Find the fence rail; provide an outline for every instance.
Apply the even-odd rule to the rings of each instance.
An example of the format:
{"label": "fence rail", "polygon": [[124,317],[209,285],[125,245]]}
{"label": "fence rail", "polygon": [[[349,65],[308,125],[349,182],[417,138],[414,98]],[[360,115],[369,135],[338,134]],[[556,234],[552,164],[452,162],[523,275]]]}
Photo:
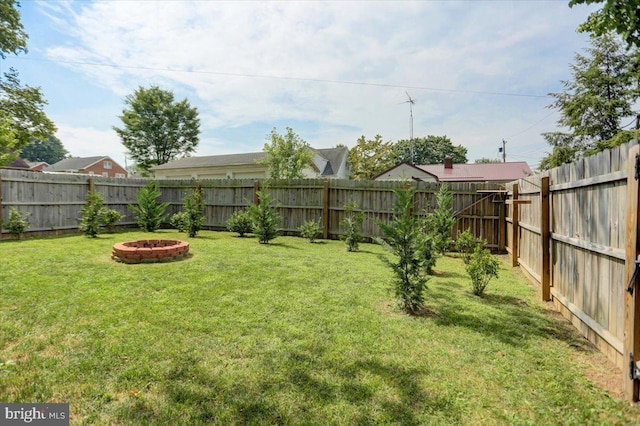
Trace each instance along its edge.
{"label": "fence rail", "polygon": [[[387,222],[391,217],[395,198],[394,189],[407,187],[408,182],[332,180],[292,180],[258,181],[246,179],[194,180],[159,180],[162,201],[170,204],[167,211],[169,216],[181,210],[185,194],[197,186],[201,187],[205,208],[205,227],[212,229],[225,229],[227,221],[233,213],[256,201],[258,190],[265,189],[279,206],[278,212],[282,217],[281,230],[293,235],[306,220],[321,220],[324,238],[338,238],[343,231],[340,225],[346,214],[344,205],[353,201],[364,214],[362,236],[369,239],[381,236],[377,221]],[[103,195],[105,206],[117,210],[125,216],[120,225],[135,225],[135,218],[127,206],[136,203],[136,194],[147,181],[143,179],[117,179],[83,175],[59,175],[3,169],[0,173],[0,202],[2,217],[6,224],[12,207],[29,214],[30,227],[27,232],[55,232],[77,229],[83,206],[89,193],[95,191]],[[504,216],[502,205],[493,203],[491,197],[481,191],[492,191],[500,188],[498,184],[480,183],[454,183],[449,185],[453,195],[453,209],[457,214],[458,222],[452,234],[457,235],[458,231],[469,228],[477,235],[487,239],[489,248],[504,249],[504,230],[500,226],[500,218]],[[421,182],[410,183],[416,190],[413,209],[417,212],[431,211],[435,206],[435,195],[439,188],[438,184]]]}
{"label": "fence rail", "polygon": [[[625,291],[633,273],[640,248],[637,242],[638,228],[638,182],[635,177],[638,149],[637,140],[630,143],[513,183],[508,185],[510,206],[507,213],[507,250],[512,256],[513,266],[519,265],[528,277],[540,285],[543,299],[552,301],[561,313],[620,368],[629,369],[630,358],[634,366],[640,357],[640,299],[637,295],[640,289],[633,294]],[[629,378],[629,371],[624,372],[627,394],[630,400],[638,401],[638,380]]]}

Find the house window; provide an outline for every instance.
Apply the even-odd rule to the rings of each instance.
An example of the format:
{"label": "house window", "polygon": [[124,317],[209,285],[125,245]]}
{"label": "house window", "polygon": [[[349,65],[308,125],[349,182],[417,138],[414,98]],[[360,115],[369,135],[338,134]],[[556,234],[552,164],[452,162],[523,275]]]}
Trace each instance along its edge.
{"label": "house window", "polygon": [[109,177],[109,176],[108,172],[103,172],[102,175],[104,177]]}
{"label": "house window", "polygon": [[125,178],[125,175],[122,173],[116,173],[115,176],[117,178]]}
{"label": "house window", "polygon": [[112,168],[112,162],[110,161],[104,161],[103,164],[103,168],[107,170],[113,169]]}

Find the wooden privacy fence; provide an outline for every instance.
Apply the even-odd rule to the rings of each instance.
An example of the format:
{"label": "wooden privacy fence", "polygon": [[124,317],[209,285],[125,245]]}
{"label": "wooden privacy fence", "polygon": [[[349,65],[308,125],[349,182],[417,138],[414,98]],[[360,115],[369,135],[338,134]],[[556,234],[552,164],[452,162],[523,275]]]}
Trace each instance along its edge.
{"label": "wooden privacy fence", "polygon": [[626,394],[630,400],[638,401],[638,361],[640,357],[640,289],[637,276],[633,276],[640,251],[638,247],[638,179],[640,172],[637,141],[619,147],[508,185],[507,248],[512,257],[513,266],[519,266],[528,277],[540,285],[543,300],[553,301],[558,310],[588,339],[624,372]]}
{"label": "wooden privacy fence", "polygon": [[[364,214],[362,234],[366,239],[381,236],[376,220],[386,221],[391,217],[395,195],[392,190],[410,185],[416,188],[414,210],[420,213],[434,208],[438,184],[421,182],[328,180],[299,180],[265,181],[222,179],[197,181],[185,180],[160,180],[161,200],[169,203],[168,214],[172,214],[181,210],[185,194],[197,186],[201,188],[205,205],[205,226],[210,229],[225,229],[227,221],[233,213],[256,201],[258,190],[263,189],[270,193],[274,201],[279,205],[278,212],[282,217],[281,229],[286,233],[298,233],[298,227],[308,220],[321,220],[324,238],[338,238],[341,233],[340,222],[345,216],[345,204],[353,201]],[[78,229],[81,210],[90,191],[97,191],[103,195],[106,207],[117,210],[126,216],[120,225],[135,225],[135,220],[127,205],[136,203],[135,195],[147,181],[143,179],[117,179],[83,175],[51,174],[11,170],[0,170],[0,203],[3,220],[8,221],[10,207],[29,213],[29,232],[61,232]],[[453,195],[453,209],[459,219],[452,236],[469,227],[473,233],[486,239],[490,248],[505,249],[505,229],[500,223],[506,211],[503,204],[495,203],[494,191],[499,189],[500,185],[485,183],[454,183],[449,185]]]}

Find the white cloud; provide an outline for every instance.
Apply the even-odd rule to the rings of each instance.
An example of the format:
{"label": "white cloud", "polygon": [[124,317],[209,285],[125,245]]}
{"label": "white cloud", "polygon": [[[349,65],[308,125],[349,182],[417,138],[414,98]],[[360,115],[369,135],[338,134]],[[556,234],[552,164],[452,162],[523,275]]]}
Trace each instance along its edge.
{"label": "white cloud", "polygon": [[73,157],[86,157],[103,155],[112,157],[117,163],[124,167],[125,165],[125,149],[116,133],[112,130],[104,130],[88,127],[75,127],[64,124],[58,123],[58,129],[56,136],[62,141],[65,148]]}
{"label": "white cloud", "polygon": [[[158,84],[174,90],[179,98],[185,96],[204,113],[202,123],[209,130],[238,128],[258,122],[296,121],[318,123],[317,140],[309,140],[314,146],[330,146],[339,143],[353,144],[361,133],[371,137],[378,133],[391,140],[408,137],[408,117],[404,89],[293,80],[288,78],[352,81],[445,89],[441,91],[408,89],[418,101],[415,110],[415,135],[446,134],[455,138],[453,142],[469,146],[470,160],[491,154],[503,136],[523,130],[544,115],[547,100],[453,93],[445,90],[508,92],[543,95],[557,87],[559,79],[566,78],[573,53],[586,39],[573,31],[589,11],[569,9],[565,3],[514,2],[269,2],[100,2],[76,2],[45,10],[56,25],[74,39],[73,43],[49,47],[46,54],[53,60],[76,62],[69,68],[122,97],[140,85]],[[215,138],[203,138],[202,151],[211,151],[225,142]],[[524,134],[530,143],[543,143],[536,129]],[[255,141],[255,151],[261,148],[263,139]],[[111,66],[82,65],[77,63],[98,63]]]}

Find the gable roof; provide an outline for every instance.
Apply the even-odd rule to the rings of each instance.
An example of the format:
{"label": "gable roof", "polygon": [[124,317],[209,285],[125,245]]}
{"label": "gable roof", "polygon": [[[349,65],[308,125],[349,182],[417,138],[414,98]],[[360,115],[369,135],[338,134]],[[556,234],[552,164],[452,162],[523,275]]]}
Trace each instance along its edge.
{"label": "gable roof", "polygon": [[[414,165],[409,162],[401,162],[382,172],[372,177],[371,180],[375,180],[382,176],[391,172],[397,168],[402,167],[407,167],[413,169],[422,174],[427,173],[425,174],[432,176],[437,182],[439,179],[436,175],[428,171],[424,170],[418,166]],[[413,177],[414,180],[420,180],[419,178]]]}
{"label": "gable roof", "polygon": [[440,181],[511,181],[527,177],[532,173],[530,168],[526,162],[506,162],[504,163],[453,164],[451,168],[445,168],[443,164],[429,165],[418,165],[417,168],[437,176]]}
{"label": "gable roof", "polygon": [[68,158],[64,159],[45,168],[44,170],[49,171],[60,171],[81,170],[85,169],[90,166],[104,159],[111,159],[107,156],[96,156],[94,157],[86,157]]}
{"label": "gable roof", "polygon": [[43,165],[44,166],[50,166],[50,164],[44,161],[37,161],[33,162],[31,161],[27,161],[27,165],[28,164],[30,168],[32,168]]}
{"label": "gable roof", "polygon": [[348,155],[348,147],[334,147],[336,148],[314,149],[312,147],[312,150],[318,153],[326,159],[327,163],[324,170],[320,172],[322,176],[328,176],[338,174],[340,166],[343,162],[345,162]]}

